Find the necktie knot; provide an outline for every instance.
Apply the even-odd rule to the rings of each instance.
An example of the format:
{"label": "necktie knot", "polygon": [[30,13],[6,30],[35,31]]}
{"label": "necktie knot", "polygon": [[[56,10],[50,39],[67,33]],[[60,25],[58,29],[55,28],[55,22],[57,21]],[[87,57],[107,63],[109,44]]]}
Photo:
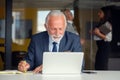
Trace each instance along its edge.
{"label": "necktie knot", "polygon": [[54,42],[53,41],[53,45],[56,45],[58,43]]}
{"label": "necktie knot", "polygon": [[57,52],[57,45],[56,44],[58,43],[54,42],[53,43],[53,47],[52,52]]}

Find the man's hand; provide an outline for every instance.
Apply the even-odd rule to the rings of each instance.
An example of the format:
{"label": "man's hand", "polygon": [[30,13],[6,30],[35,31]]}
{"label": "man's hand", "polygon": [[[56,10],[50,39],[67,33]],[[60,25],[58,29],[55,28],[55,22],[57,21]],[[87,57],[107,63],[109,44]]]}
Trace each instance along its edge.
{"label": "man's hand", "polygon": [[18,65],[18,70],[24,72],[26,72],[30,67],[30,65],[25,61],[21,61]]}
{"label": "man's hand", "polygon": [[42,65],[41,65],[37,67],[33,70],[34,73],[38,73],[42,71]]}

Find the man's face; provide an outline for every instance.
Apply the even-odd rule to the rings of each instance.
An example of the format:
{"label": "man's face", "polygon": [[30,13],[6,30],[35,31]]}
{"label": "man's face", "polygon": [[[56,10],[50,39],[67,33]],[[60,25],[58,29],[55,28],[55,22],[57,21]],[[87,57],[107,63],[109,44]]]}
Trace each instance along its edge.
{"label": "man's face", "polygon": [[73,21],[74,18],[71,12],[70,11],[66,11],[64,12],[67,19],[68,20]]}
{"label": "man's face", "polygon": [[53,40],[54,41],[58,42],[59,41],[60,41],[64,34],[66,27],[66,25],[64,24],[66,24],[63,16],[50,16],[48,22],[48,23],[49,24],[45,25],[47,30],[49,34]]}

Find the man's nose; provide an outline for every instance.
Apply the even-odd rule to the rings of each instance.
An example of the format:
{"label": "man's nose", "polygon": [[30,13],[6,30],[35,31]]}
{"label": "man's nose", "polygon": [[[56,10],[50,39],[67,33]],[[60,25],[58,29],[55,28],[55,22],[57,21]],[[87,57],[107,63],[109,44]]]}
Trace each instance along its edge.
{"label": "man's nose", "polygon": [[59,35],[59,30],[56,30],[56,35]]}

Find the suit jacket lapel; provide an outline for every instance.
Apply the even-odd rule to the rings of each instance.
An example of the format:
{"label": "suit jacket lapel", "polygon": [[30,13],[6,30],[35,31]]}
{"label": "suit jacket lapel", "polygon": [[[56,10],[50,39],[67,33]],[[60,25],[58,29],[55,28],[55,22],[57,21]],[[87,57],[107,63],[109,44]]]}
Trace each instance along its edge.
{"label": "suit jacket lapel", "polygon": [[[65,47],[66,39],[64,35],[60,42],[59,49],[60,52],[63,52]],[[63,48],[63,46],[64,46],[64,47]]]}
{"label": "suit jacket lapel", "polygon": [[49,52],[49,37],[47,33],[46,36],[43,41],[44,44],[45,42],[44,47],[45,51],[48,52]]}

